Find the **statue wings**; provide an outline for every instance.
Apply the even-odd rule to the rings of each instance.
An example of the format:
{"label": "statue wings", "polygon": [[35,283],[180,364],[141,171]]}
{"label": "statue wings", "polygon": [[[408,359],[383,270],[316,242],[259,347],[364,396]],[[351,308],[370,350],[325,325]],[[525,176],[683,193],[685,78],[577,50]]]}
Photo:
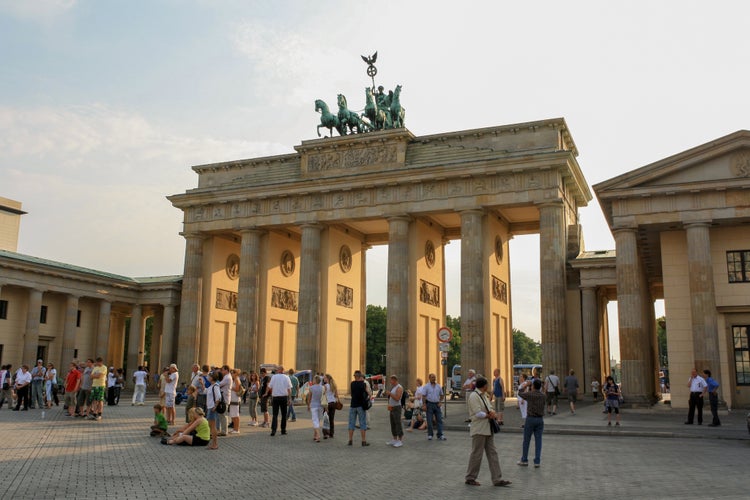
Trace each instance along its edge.
{"label": "statue wings", "polygon": [[377,50],[373,55],[369,57],[365,56],[361,56],[364,62],[365,62],[369,65],[373,65],[376,62],[377,58]]}

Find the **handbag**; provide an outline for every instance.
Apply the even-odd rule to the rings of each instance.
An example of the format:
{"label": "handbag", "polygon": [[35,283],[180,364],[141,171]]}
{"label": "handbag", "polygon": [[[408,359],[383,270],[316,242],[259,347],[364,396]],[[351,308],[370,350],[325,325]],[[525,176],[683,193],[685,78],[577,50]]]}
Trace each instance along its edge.
{"label": "handbag", "polygon": [[343,408],[343,403],[337,397],[337,401],[335,403],[335,409],[338,410],[342,410]]}
{"label": "handbag", "polygon": [[220,414],[224,414],[226,411],[227,407],[223,394],[220,389],[221,400],[216,404],[215,409],[216,413]]}
{"label": "handbag", "polygon": [[[488,420],[491,432],[493,435],[502,432],[499,423],[493,418],[488,418]],[[477,390],[474,391],[478,394],[489,414],[490,410],[483,396]]]}

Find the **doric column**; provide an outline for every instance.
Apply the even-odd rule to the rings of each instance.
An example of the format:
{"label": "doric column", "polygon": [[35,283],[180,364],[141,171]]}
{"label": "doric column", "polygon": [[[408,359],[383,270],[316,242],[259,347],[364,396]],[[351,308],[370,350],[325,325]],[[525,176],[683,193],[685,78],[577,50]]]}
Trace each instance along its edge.
{"label": "doric column", "polygon": [[178,366],[183,370],[195,363],[199,362],[198,357],[201,339],[201,307],[203,275],[203,236],[199,234],[185,234],[186,244],[184,271],[181,297],[178,342],[179,348],[177,359]]}
{"label": "doric column", "polygon": [[700,374],[705,369],[710,369],[714,378],[721,381],[718,333],[718,321],[715,298],[711,256],[710,233],[710,226],[708,222],[685,224],[687,239],[689,289],[690,294],[692,333],[695,367]]}
{"label": "doric column", "polygon": [[366,332],[367,301],[366,286],[367,282],[366,269],[366,251],[371,247],[368,245],[363,243],[361,246],[360,259],[361,257],[360,277],[361,275],[360,286],[360,347],[359,368],[363,373],[365,372],[367,351]]}
{"label": "doric column", "polygon": [[491,367],[485,365],[484,292],[484,262],[483,257],[484,241],[483,220],[485,213],[481,210],[467,210],[460,213],[461,219],[461,357],[462,375],[466,375],[469,369],[473,369],[486,377],[491,377]]}
{"label": "doric column", "polygon": [[139,354],[142,350],[141,347],[143,342],[144,332],[143,326],[142,307],[140,304],[135,304],[132,308],[128,336],[128,344],[127,367],[128,372],[130,372],[137,368],[139,359]]}
{"label": "doric column", "polygon": [[152,373],[157,370],[162,366],[160,361],[162,353],[163,325],[165,311],[164,310],[164,305],[160,308],[156,308],[153,322],[150,343],[148,367]]}
{"label": "doric column", "polygon": [[76,335],[76,330],[78,311],[79,297],[74,295],[68,294],[66,300],[65,319],[63,332],[62,345],[62,350],[61,359],[59,365],[61,371],[67,368],[70,362],[74,359]]}
{"label": "doric column", "polygon": [[396,374],[401,380],[408,381],[413,380],[409,375],[409,320],[409,247],[408,243],[409,239],[410,218],[402,216],[388,218],[389,228],[388,253],[387,288],[386,362],[386,375]]}
{"label": "doric column", "polygon": [[599,337],[599,317],[597,291],[595,287],[583,287],[582,292],[582,319],[583,341],[584,357],[583,355],[584,371],[583,386],[584,390],[592,385],[591,383],[594,378],[601,382],[600,346]]}
{"label": "doric column", "polygon": [[237,311],[237,318],[235,348],[235,366],[245,369],[257,369],[258,363],[258,320],[260,281],[261,249],[262,231],[248,229],[241,231],[241,243]]}
{"label": "doric column", "polygon": [[566,271],[566,227],[563,203],[559,201],[539,205],[540,217],[540,272],[541,304],[541,331],[544,372],[548,374],[553,371],[563,379],[569,368],[567,354],[567,336],[565,316]]}
{"label": "doric column", "polygon": [[306,224],[301,227],[302,231],[298,315],[297,348],[296,366],[310,367],[314,372],[320,368],[320,320],[321,248],[321,233],[323,226],[316,224]]}
{"label": "doric column", "polygon": [[22,362],[34,366],[36,365],[37,353],[39,341],[40,319],[43,292],[33,288],[29,290],[28,305],[24,339],[23,359]]}
{"label": "doric column", "polygon": [[97,329],[96,346],[95,351],[90,357],[94,358],[100,356],[104,359],[108,358],[110,332],[111,301],[100,299]]}
{"label": "doric column", "polygon": [[[159,325],[159,330],[161,334],[161,347],[160,352],[162,367],[172,363],[176,361],[174,343],[175,331],[174,333],[175,306],[168,304],[164,304],[161,322]],[[186,365],[180,366],[178,363],[178,368],[181,373],[187,374],[189,370]]]}
{"label": "doric column", "polygon": [[617,300],[622,377],[622,382],[627,400],[636,404],[650,404],[654,399],[653,377],[651,370],[653,360],[649,330],[645,323],[644,312],[645,308],[643,290],[647,285],[637,247],[637,231],[633,228],[614,229],[616,249]]}

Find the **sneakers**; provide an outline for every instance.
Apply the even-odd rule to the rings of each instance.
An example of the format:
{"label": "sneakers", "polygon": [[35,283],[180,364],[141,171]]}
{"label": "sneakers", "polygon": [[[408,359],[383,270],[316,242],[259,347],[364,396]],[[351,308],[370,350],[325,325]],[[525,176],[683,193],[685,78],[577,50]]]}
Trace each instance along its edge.
{"label": "sneakers", "polygon": [[403,445],[402,441],[395,441],[392,446],[396,448],[403,446]]}
{"label": "sneakers", "polygon": [[430,442],[433,438],[433,436],[429,435],[431,436],[427,436],[427,440],[430,440]]}
{"label": "sneakers", "polygon": [[539,463],[534,463],[534,468],[540,468],[541,466],[541,464]]}
{"label": "sneakers", "polygon": [[391,446],[392,446],[398,441],[394,440],[390,440],[386,442],[386,445]]}
{"label": "sneakers", "polygon": [[437,439],[441,441],[446,441],[447,439],[444,435],[442,436],[438,436],[438,438]]}
{"label": "sneakers", "polygon": [[228,432],[230,434],[239,434],[240,432],[240,431],[233,429]]}
{"label": "sneakers", "polygon": [[517,465],[526,467],[527,466],[529,465],[528,461],[519,461],[518,460]]}

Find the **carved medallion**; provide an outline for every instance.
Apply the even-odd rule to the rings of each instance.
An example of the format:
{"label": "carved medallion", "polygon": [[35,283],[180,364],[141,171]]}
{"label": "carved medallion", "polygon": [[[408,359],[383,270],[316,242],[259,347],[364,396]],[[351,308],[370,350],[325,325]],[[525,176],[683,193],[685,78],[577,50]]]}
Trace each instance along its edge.
{"label": "carved medallion", "polygon": [[501,265],[503,258],[503,243],[502,238],[498,235],[495,239],[495,246],[494,250],[495,252],[496,262]]}
{"label": "carved medallion", "polygon": [[428,268],[432,268],[435,263],[435,248],[433,243],[431,240],[427,240],[425,247],[425,261]]}
{"label": "carved medallion", "polygon": [[232,280],[238,279],[239,275],[239,271],[240,261],[239,257],[235,254],[230,254],[227,259],[226,264],[226,272],[228,277]]}
{"label": "carved medallion", "polygon": [[347,273],[351,270],[352,264],[352,256],[350,248],[346,245],[342,245],[340,249],[339,256],[339,262],[342,272]]}
{"label": "carved medallion", "polygon": [[286,278],[294,274],[295,266],[295,259],[293,254],[290,251],[286,250],[281,255],[280,269],[282,273]]}
{"label": "carved medallion", "polygon": [[750,150],[746,149],[736,153],[732,158],[731,163],[731,169],[733,174],[738,177],[750,177]]}

